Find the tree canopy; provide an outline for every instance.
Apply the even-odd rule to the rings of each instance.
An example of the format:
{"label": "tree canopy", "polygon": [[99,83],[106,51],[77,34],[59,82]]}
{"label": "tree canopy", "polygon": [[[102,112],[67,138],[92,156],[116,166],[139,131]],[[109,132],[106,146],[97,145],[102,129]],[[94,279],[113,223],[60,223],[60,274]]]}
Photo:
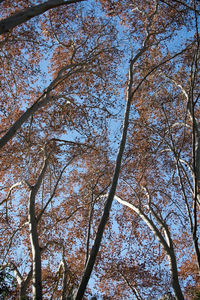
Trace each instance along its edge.
{"label": "tree canopy", "polygon": [[24,0],[2,0],[0,4],[0,126],[0,219],[1,223],[0,280],[0,291],[2,299],[60,299],[64,300],[93,299],[198,299],[200,292],[199,278],[200,270],[199,230],[200,222],[200,81],[199,77],[200,55],[199,23],[200,19],[200,2],[196,0],[52,0],[46,1]]}

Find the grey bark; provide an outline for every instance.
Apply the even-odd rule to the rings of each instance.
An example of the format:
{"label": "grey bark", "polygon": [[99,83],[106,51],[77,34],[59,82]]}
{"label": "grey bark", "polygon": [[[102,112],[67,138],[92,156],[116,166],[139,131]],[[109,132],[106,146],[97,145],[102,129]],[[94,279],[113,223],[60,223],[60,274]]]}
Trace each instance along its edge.
{"label": "grey bark", "polygon": [[170,270],[172,282],[172,286],[177,300],[184,300],[184,298],[180,285],[179,281],[178,270],[175,252],[173,243],[169,229],[165,221],[159,217],[157,213],[155,212],[151,206],[150,207],[150,211],[151,213],[155,218],[158,224],[163,228],[165,236],[165,245],[161,243],[165,250],[167,255],[170,267]]}
{"label": "grey bark", "polygon": [[4,147],[14,136],[16,133],[21,127],[29,118],[30,117],[41,108],[53,101],[55,101],[61,96],[51,95],[52,91],[62,82],[71,76],[79,72],[85,71],[84,70],[84,66],[90,64],[94,57],[100,53],[100,52],[91,57],[87,57],[81,61],[76,63],[72,63],[69,65],[62,67],[58,73],[57,76],[44,91],[40,97],[35,101],[33,105],[26,110],[16,121],[10,128],[2,138],[0,138],[0,149]]}
{"label": "grey bark", "polygon": [[180,285],[179,281],[177,265],[174,249],[172,247],[169,252],[170,254],[168,256],[168,260],[170,264],[170,269],[172,281],[172,286],[177,300],[184,300],[184,298]]}
{"label": "grey bark", "polygon": [[193,125],[192,138],[192,152],[193,162],[194,178],[194,182],[193,205],[193,227],[191,228],[195,253],[197,261],[199,272],[200,275],[200,251],[199,247],[197,230],[198,226],[197,206],[200,196],[200,124],[199,120],[195,116],[195,106],[199,98],[199,95],[195,101],[194,96],[194,92],[196,85],[198,81],[199,67],[199,63],[200,55],[199,57],[200,42],[198,32],[198,23],[196,23],[197,29],[197,48],[193,58],[193,62],[191,68],[191,76],[190,91],[188,97],[188,108],[192,121]]}
{"label": "grey bark", "polygon": [[62,0],[50,0],[35,6],[33,6],[23,10],[18,13],[15,14],[0,21],[0,34],[5,33],[9,31],[15,27],[26,22],[34,17],[42,14],[50,9],[64,5],[68,5],[81,2],[86,0],[70,0],[66,1]]}
{"label": "grey bark", "polygon": [[179,281],[177,264],[176,259],[175,252],[172,239],[167,225],[150,206],[150,209],[151,215],[155,218],[158,224],[163,228],[165,236],[163,236],[163,235],[159,229],[155,224],[152,219],[145,214],[142,209],[138,207],[123,200],[116,196],[116,200],[120,203],[130,208],[134,211],[144,220],[147,225],[151,230],[158,240],[164,249],[166,253],[169,262],[172,284],[173,289],[177,300],[184,300],[184,296],[183,296]]}
{"label": "grey bark", "polygon": [[32,290],[32,294],[33,292],[32,299],[35,300],[42,300],[42,284],[41,263],[41,249],[40,249],[38,236],[37,227],[38,223],[36,218],[35,209],[35,199],[45,174],[48,163],[48,160],[45,158],[43,166],[40,174],[36,183],[31,189],[29,199],[28,217],[29,221],[29,226],[30,236],[32,251],[32,261],[33,259],[32,266],[33,271],[32,278],[33,283]]}
{"label": "grey bark", "polygon": [[92,192],[91,199],[90,208],[89,215],[88,230],[87,234],[86,247],[86,251],[85,264],[86,266],[87,262],[89,255],[90,242],[91,226],[93,214],[94,204],[94,196]]}
{"label": "grey bark", "polygon": [[191,72],[191,85],[189,94],[184,88],[184,87],[175,80],[167,76],[165,76],[178,87],[180,88],[187,101],[187,109],[189,113],[190,117],[192,121],[192,155],[193,161],[191,171],[192,169],[193,185],[193,216],[190,210],[188,203],[184,185],[180,171],[179,167],[180,165],[180,158],[177,158],[176,154],[174,151],[175,156],[178,173],[182,191],[185,201],[189,219],[192,236],[195,253],[197,261],[198,268],[200,273],[200,253],[198,241],[197,230],[197,204],[199,204],[200,194],[199,189],[200,191],[200,124],[199,120],[195,116],[195,104],[197,103],[198,97],[194,102],[194,97],[193,92],[195,85],[196,77],[198,73],[197,63],[199,59],[198,55],[199,51],[199,45],[198,43],[197,53],[194,57],[194,61],[192,65]]}

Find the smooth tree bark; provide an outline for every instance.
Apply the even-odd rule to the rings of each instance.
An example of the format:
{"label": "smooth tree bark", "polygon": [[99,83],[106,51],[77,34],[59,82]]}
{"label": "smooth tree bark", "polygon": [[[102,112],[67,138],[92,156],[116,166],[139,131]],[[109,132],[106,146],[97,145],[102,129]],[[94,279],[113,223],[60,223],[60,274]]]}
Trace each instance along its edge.
{"label": "smooth tree bark", "polygon": [[[31,186],[28,184],[31,189],[29,199],[29,214],[28,212],[29,224],[30,235],[32,250],[33,263],[32,266],[33,271],[32,278],[32,294],[33,299],[37,300],[38,299],[42,299],[42,280],[41,257],[41,253],[45,250],[47,246],[42,248],[40,247],[37,229],[38,224],[42,216],[51,202],[54,197],[60,181],[65,170],[70,164],[74,160],[75,156],[72,157],[66,165],[62,169],[55,185],[51,195],[44,207],[36,217],[35,210],[35,200],[39,189],[41,185],[45,175],[48,164],[48,160],[49,156],[47,157],[45,156],[43,165],[37,181],[35,185]],[[67,272],[67,265],[63,254],[63,258],[60,266],[63,270],[63,285],[62,300],[66,299],[66,294],[67,294],[66,290],[67,288],[66,284]]]}
{"label": "smooth tree bark", "polygon": [[67,300],[67,265],[65,260],[63,256],[63,258],[61,264],[62,269],[63,273],[62,278],[62,293],[61,300]]}
{"label": "smooth tree bark", "polygon": [[36,184],[33,186],[28,185],[30,189],[29,202],[28,214],[29,226],[30,236],[32,252],[32,267],[33,271],[32,278],[33,283],[32,284],[32,298],[35,300],[41,300],[42,298],[42,280],[41,259],[41,251],[39,243],[38,233],[37,228],[38,224],[36,214],[35,207],[35,203],[37,194],[40,187],[46,171],[48,164],[48,159],[45,157],[42,169],[37,180]]}
{"label": "smooth tree bark", "polygon": [[117,196],[115,196],[115,199],[120,203],[130,208],[143,220],[153,233],[160,243],[165,251],[167,257],[169,262],[171,276],[172,282],[172,286],[177,300],[184,300],[184,297],[180,286],[178,272],[176,257],[173,243],[169,229],[165,221],[159,216],[158,215],[152,207],[150,202],[148,206],[150,213],[150,215],[154,217],[157,222],[158,225],[160,225],[164,232],[164,236],[161,232],[161,231],[154,222],[153,219],[148,216],[141,208],[134,205],[124,200]]}
{"label": "smooth tree bark", "polygon": [[198,266],[199,274],[200,276],[200,252],[198,240],[198,231],[197,233],[198,225],[198,216],[197,212],[198,202],[200,198],[200,123],[198,119],[195,115],[196,105],[199,99],[200,94],[195,98],[195,87],[198,86],[199,74],[199,66],[200,56],[199,58],[200,42],[198,28],[198,23],[196,18],[197,47],[194,54],[192,66],[191,65],[190,91],[188,97],[188,109],[190,113],[192,121],[193,130],[192,131],[192,156],[193,162],[194,178],[193,183],[194,181],[193,204],[193,223],[192,234],[194,247]]}
{"label": "smooth tree bark", "polygon": [[19,300],[23,300],[26,299],[27,295],[27,289],[31,281],[32,277],[32,267],[28,274],[25,280],[22,280],[22,282],[20,286],[19,295]]}
{"label": "smooth tree bark", "polygon": [[[45,158],[41,172],[35,185],[31,186],[27,181],[22,181],[15,184],[9,189],[7,197],[3,200],[1,204],[7,201],[11,195],[13,189],[23,184],[28,186],[30,190],[29,201],[29,212],[28,216],[29,218],[29,222],[27,222],[19,228],[16,232],[22,229],[25,225],[29,225],[33,261],[32,266],[26,277],[22,276],[22,275],[16,265],[12,262],[3,266],[4,268],[8,267],[13,271],[18,284],[19,290],[19,300],[24,300],[27,296],[27,289],[30,285],[31,280],[33,281],[32,285],[33,293],[35,299],[40,299],[40,294],[42,298],[41,285],[42,287],[41,271],[41,254],[46,250],[48,245],[58,243],[49,241],[46,246],[40,248],[38,235],[37,230],[38,225],[44,213],[54,197],[57,190],[59,184],[66,169],[73,161],[77,157],[75,154],[66,164],[61,171],[56,182],[52,192],[49,198],[44,206],[40,211],[36,217],[35,210],[35,199],[37,195],[38,190],[40,187],[45,174],[49,159]],[[59,269],[62,269],[63,276],[62,285],[62,300],[67,299],[67,277],[68,271],[66,262],[63,254],[62,260],[59,266]],[[71,215],[67,218],[70,219]],[[77,210],[81,208],[79,207]],[[64,247],[63,252],[64,254]]]}
{"label": "smooth tree bark", "polygon": [[[102,0],[101,3],[105,7],[110,5],[113,6],[113,13],[116,8],[116,14],[120,14],[120,10],[123,11],[125,17],[123,17],[126,24],[126,13],[130,11],[130,17],[132,29],[129,33],[134,35],[134,22],[138,19],[142,24],[140,29],[138,32],[139,43],[142,42],[139,38],[147,36],[140,50],[135,50],[137,54],[134,58],[130,60],[129,73],[129,77],[126,100],[126,107],[123,125],[122,135],[115,164],[114,172],[109,193],[106,198],[104,209],[97,231],[96,238],[95,236],[93,247],[90,247],[90,240],[94,230],[92,230],[92,221],[96,222],[96,219],[93,220],[93,208],[92,204],[89,218],[89,222],[87,222],[85,217],[88,203],[85,204],[85,192],[88,188],[83,185],[84,192],[81,190],[80,194],[78,194],[79,198],[74,196],[72,190],[69,191],[70,196],[66,193],[69,198],[69,204],[67,199],[66,204],[63,202],[54,209],[54,206],[50,207],[50,204],[54,196],[59,197],[67,191],[68,181],[69,177],[69,185],[76,187],[73,180],[77,176],[67,177],[62,189],[56,193],[58,184],[66,167],[62,170],[54,188],[52,186],[52,180],[56,180],[57,176],[60,171],[59,169],[64,160],[64,150],[59,149],[55,146],[56,149],[55,154],[51,161],[52,163],[49,169],[49,179],[47,179],[47,172],[48,160],[46,157],[40,171],[38,169],[39,177],[35,179],[36,183],[32,186],[27,182],[26,183],[30,190],[28,212],[29,234],[22,237],[28,250],[27,241],[30,235],[32,255],[33,256],[25,261],[32,261],[32,269],[24,278],[20,273],[15,270],[16,277],[20,288],[20,296],[22,300],[26,295],[27,288],[30,288],[31,278],[33,283],[33,291],[32,295],[33,299],[42,299],[42,270],[45,278],[47,269],[41,270],[41,253],[47,249],[47,245],[53,244],[51,233],[55,236],[55,241],[60,238],[60,232],[62,236],[62,228],[64,227],[57,228],[60,221],[65,220],[61,226],[65,226],[64,224],[79,210],[83,208],[85,214],[83,216],[83,222],[78,229],[75,227],[78,223],[82,216],[81,214],[75,219],[73,224],[75,225],[72,229],[72,235],[74,235],[74,241],[80,242],[81,238],[86,237],[82,233],[84,232],[85,224],[88,224],[88,232],[86,244],[86,256],[85,260],[83,250],[78,257],[72,253],[67,257],[68,265],[66,263],[66,252],[64,253],[59,267],[60,271],[59,275],[62,276],[62,285],[58,280],[59,288],[57,285],[54,290],[52,296],[50,296],[52,287],[51,283],[55,278],[52,270],[50,275],[52,280],[46,282],[47,286],[45,286],[49,297],[54,297],[54,292],[58,294],[61,299],[82,299],[84,295],[89,280],[100,248],[106,224],[108,222],[109,216],[113,201],[115,198],[116,190],[120,173],[123,155],[126,143],[129,121],[129,117],[132,99],[140,106],[142,102],[145,108],[146,95],[150,100],[151,94],[148,89],[148,80],[151,84],[151,78],[146,80],[149,75],[150,75],[161,66],[168,62],[173,58],[183,53],[186,49],[183,50],[171,57],[168,53],[161,63],[159,63],[163,54],[165,56],[165,48],[162,48],[162,42],[165,36],[165,28],[168,28],[167,16],[166,19],[166,27],[165,24],[165,17],[162,16],[160,8],[167,8],[168,4],[172,9],[172,14],[174,13],[172,4],[174,2],[184,6],[183,1],[173,0],[164,0],[152,2],[148,7],[149,1],[147,1],[147,5],[145,8],[145,1],[140,3],[137,8],[135,3],[130,3],[126,0],[122,1],[111,1]],[[62,53],[62,48],[64,44],[61,37],[60,50],[58,46],[58,51],[55,51],[62,65],[62,66],[68,64],[58,72],[58,76],[52,82],[46,90],[42,91],[39,98],[35,100],[33,104],[18,118],[13,113],[13,119],[15,123],[10,127],[8,122],[3,123],[3,117],[2,119],[2,123],[6,129],[1,132],[2,134],[6,133],[0,140],[0,149],[3,147],[20,131],[15,140],[9,146],[9,151],[16,151],[15,141],[17,146],[23,137],[28,144],[23,144],[23,160],[19,158],[13,163],[13,167],[16,171],[16,174],[11,172],[6,174],[6,176],[13,175],[13,181],[15,182],[22,179],[16,178],[17,175],[25,172],[29,172],[30,168],[35,169],[35,157],[34,146],[40,147],[40,143],[44,143],[50,147],[54,144],[49,142],[54,140],[54,142],[61,141],[62,135],[65,131],[62,131],[61,123],[66,127],[69,127],[69,134],[71,126],[78,132],[85,129],[87,130],[87,124],[80,124],[76,119],[76,117],[82,122],[81,118],[82,114],[76,115],[76,111],[70,110],[71,106],[65,110],[64,105],[70,103],[76,105],[76,97],[80,97],[83,102],[83,115],[84,113],[84,101],[81,97],[85,95],[86,89],[82,88],[86,81],[76,83],[82,87],[76,91],[80,92],[79,94],[72,90],[75,85],[71,84],[73,88],[69,87],[67,78],[72,74],[79,72],[84,75],[89,71],[96,73],[93,67],[87,67],[93,59],[87,56],[85,60],[85,50],[87,53],[87,47],[83,47],[84,51],[84,60],[81,56],[77,55],[77,60],[83,60],[76,64],[71,65],[62,61],[65,51]],[[152,231],[163,247],[169,262],[173,288],[177,299],[184,299],[179,282],[178,268],[174,246],[169,229],[167,224],[157,210],[154,211],[155,207],[149,203],[148,209],[120,202],[134,210],[144,221]],[[0,32],[5,43],[7,38],[12,37],[12,33],[3,36],[4,33],[11,31],[18,26],[22,25],[29,20],[44,13],[51,9],[63,6],[63,13],[66,5],[66,12],[69,5],[80,3],[87,0],[43,0],[44,3],[29,7],[0,21]],[[190,104],[188,100],[188,108],[190,111],[193,127],[193,156],[194,186],[193,209],[190,207],[189,219],[190,217],[194,244],[197,250],[196,253],[199,253],[198,244],[197,222],[198,218],[197,212],[198,194],[198,181],[200,177],[200,138],[196,115],[194,109],[195,103],[197,100],[193,99]],[[57,22],[58,15],[56,12],[54,19],[50,20],[45,19],[43,24],[44,28],[44,36],[48,38],[48,34],[55,33],[54,37],[49,39],[50,43],[55,38],[59,43],[59,39],[65,31],[62,32],[62,25],[66,27],[71,24],[61,23]],[[73,60],[76,50],[83,46],[88,40],[87,29],[90,33],[90,21],[92,25],[96,21],[94,15],[94,19],[86,18],[86,22],[82,24],[87,28],[80,35],[80,44],[73,43],[69,45],[69,49],[65,52],[70,56],[67,60],[68,61],[76,61],[76,59]],[[50,108],[53,116],[49,115],[49,119],[46,121],[47,112],[44,113],[44,118],[41,118],[41,114],[36,115],[34,124],[35,126],[30,125],[30,132],[29,140],[26,140],[26,126],[29,125],[27,122],[29,118],[34,117],[34,114],[44,107],[52,104]],[[76,278],[76,274],[80,275],[80,269],[77,260],[80,264],[84,261],[85,263],[83,274],[76,295],[73,293],[69,294],[69,289],[76,286],[76,282],[71,282],[70,273]],[[62,89],[62,85],[70,89],[70,94],[75,94],[74,100],[67,100],[67,95],[65,98],[66,101],[61,109],[57,109],[64,97],[58,92],[56,88]],[[138,300],[144,295],[140,295],[137,290],[134,285],[131,286],[131,279],[125,273],[125,269],[124,267],[122,274],[124,280]],[[11,179],[11,187],[6,197],[5,197],[7,190],[5,187],[4,197],[5,199],[0,201],[0,204],[6,204],[6,214],[8,200],[12,200],[13,195],[11,195],[12,190],[23,182],[18,182],[14,185]],[[40,126],[37,127],[37,122],[41,122],[45,121],[45,130],[48,130],[48,122],[50,122],[49,132],[43,132],[39,136],[39,130]],[[42,201],[39,212],[37,206],[37,215],[36,212],[36,200],[38,196],[38,192],[41,187]],[[88,81],[88,91],[90,94],[90,87],[97,86],[97,91],[99,87],[98,79],[95,83],[95,77]],[[19,208],[19,221],[22,222],[25,217],[23,213],[20,215],[26,205],[21,197],[21,200],[22,209]],[[38,234],[38,230],[39,222],[41,225],[41,239],[46,245],[41,247]],[[136,93],[143,83],[143,82],[147,83],[141,91],[141,102],[140,104],[138,93],[135,97]],[[12,208],[11,211],[8,226],[17,222],[13,212],[13,221],[12,218]],[[63,242],[66,247],[70,244],[71,239],[67,235],[63,238]],[[94,50],[98,66],[101,66],[99,59],[101,53],[97,51],[97,54]],[[9,230],[11,229],[5,226],[8,236],[12,240],[14,235]],[[181,169],[180,173],[182,177],[181,161],[178,157],[177,162],[177,169]],[[54,265],[57,267],[60,261],[50,261],[49,266]],[[186,7],[194,12],[198,13],[195,7],[191,7],[186,4]],[[81,180],[84,181],[79,173],[78,175],[81,179],[77,184],[82,188],[82,184]],[[94,123],[89,119],[88,125],[91,125],[91,129],[95,127]],[[94,218],[98,217],[101,211],[94,211]],[[166,32],[173,36],[173,30],[172,33],[170,25]],[[48,21],[50,22],[53,30],[48,32]],[[58,63],[58,71],[60,68],[59,61],[53,58],[53,63]],[[60,249],[55,248],[47,250],[51,251],[58,251],[60,254]],[[99,108],[102,102],[98,101],[95,105]],[[29,167],[26,171],[26,165],[27,161],[31,163]],[[70,15],[71,19],[76,18],[79,20],[78,16]],[[120,5],[123,1],[124,5],[124,12]],[[55,29],[57,24],[59,29],[61,29],[61,33]],[[46,218],[50,223],[49,229],[46,223]],[[77,173],[79,170],[76,164],[72,168],[76,168]],[[86,5],[83,9],[83,16],[86,10]],[[138,16],[134,15],[134,11],[138,11]],[[192,99],[193,92],[192,87],[190,97]],[[14,111],[18,113],[22,110],[17,111],[17,105]],[[90,114],[90,107],[88,104],[88,114]],[[20,129],[24,123],[25,131],[23,127],[21,132]],[[156,15],[156,20],[154,25],[153,19]],[[130,10],[127,9],[126,5],[130,5]],[[6,245],[6,241],[10,240],[5,238],[4,245]],[[133,12],[133,18],[131,21],[131,12]],[[101,264],[98,270],[101,274]],[[97,42],[94,48],[95,50],[98,46]],[[67,287],[67,280],[71,283]],[[116,240],[113,237],[113,246]],[[140,10],[140,4],[144,11]],[[57,139],[53,139],[54,133]],[[76,248],[76,242],[72,245]],[[93,109],[93,102],[91,102],[91,106]],[[75,236],[77,232],[81,234],[76,236]],[[26,40],[26,35],[22,37]],[[30,53],[33,58],[34,53]],[[105,78],[100,73],[100,77]],[[9,107],[9,105],[5,105],[5,108]],[[87,114],[83,119],[87,119]],[[54,128],[51,133],[50,128]],[[70,152],[75,150],[70,148]],[[44,237],[42,231],[44,227]],[[51,70],[55,71],[54,66]],[[78,108],[82,109],[81,104]],[[161,5],[162,2],[167,5]],[[183,20],[184,18],[184,9],[183,11]],[[71,50],[73,53],[71,56],[70,52]],[[32,130],[35,130],[35,136]],[[105,190],[108,191],[108,185]],[[95,195],[98,195],[98,189]],[[4,0],[0,0],[0,4]],[[7,8],[5,4],[5,12]],[[146,54],[146,50],[150,50]],[[133,83],[135,78],[135,86]],[[113,101],[111,97],[109,101]],[[143,118],[145,119],[145,111]],[[30,136],[32,132],[34,136]],[[30,170],[30,178],[32,176]],[[95,0],[92,3],[96,4]],[[137,33],[137,26],[135,26],[136,30]],[[67,153],[67,158],[70,156]],[[96,289],[101,288],[101,285]],[[140,293],[143,293],[142,288]],[[106,92],[107,99],[109,99]],[[146,114],[146,121],[148,117]],[[89,177],[93,179],[92,175]],[[51,239],[50,241],[44,239]],[[22,166],[21,160],[24,165]],[[61,205],[62,203],[62,212],[61,209]],[[46,232],[50,233],[45,235]],[[146,22],[149,24],[146,26]],[[91,52],[93,54],[93,48]],[[107,92],[110,89],[106,89]],[[48,140],[49,137],[52,140]],[[148,140],[144,141],[148,143]],[[74,293],[76,290],[74,287]],[[56,198],[61,202],[60,199]],[[190,44],[187,48],[191,46]],[[5,50],[5,55],[7,54]],[[7,98],[9,98],[9,93]],[[184,185],[184,180],[182,182]],[[54,235],[56,231],[56,236]],[[125,238],[126,233],[124,233]],[[143,287],[145,290],[145,285]],[[42,183],[43,189],[41,186]]]}
{"label": "smooth tree bark", "polygon": [[50,9],[58,7],[64,5],[68,5],[72,4],[79,3],[86,0],[70,0],[66,1],[62,0],[50,0],[35,6],[30,7],[19,12],[15,14],[0,21],[0,34],[6,33],[7,32],[11,30],[15,27],[26,22],[31,19],[35,17],[44,13]]}
{"label": "smooth tree bark", "polygon": [[98,228],[94,243],[89,255],[81,281],[76,294],[75,299],[78,300],[82,299],[92,272],[101,243],[105,227],[108,220],[112,204],[115,194],[121,167],[122,158],[124,151],[126,143],[126,139],[128,130],[130,110],[131,108],[131,102],[133,97],[135,93],[142,83],[144,79],[140,82],[133,91],[133,75],[134,77],[133,69],[134,65],[142,55],[148,48],[147,44],[150,38],[149,32],[142,46],[142,47],[135,56],[135,57],[130,60],[129,71],[129,75],[127,91],[126,100],[126,107],[124,117],[123,127],[121,139],[119,148],[116,160],[114,173],[110,189],[105,205],[103,213]]}
{"label": "smooth tree bark", "polygon": [[[152,68],[152,70],[148,72],[134,90],[132,92],[133,78],[133,73],[132,69],[134,64],[138,59],[144,53],[147,48],[144,46],[135,57],[135,58],[130,61],[129,78],[128,90],[127,95],[127,105],[125,115],[124,124],[121,142],[119,150],[112,184],[109,195],[106,202],[104,212],[98,230],[97,235],[88,260],[85,269],[77,294],[75,299],[82,299],[90,277],[100,246],[105,226],[108,219],[110,210],[115,193],[120,170],[121,162],[122,157],[125,145],[127,131],[128,129],[128,120],[130,109],[131,101],[135,93],[148,76],[157,69],[164,64],[180,54],[187,49],[187,48],[174,55],[156,66]],[[42,171],[35,186],[32,187],[30,186],[31,191],[29,200],[29,221],[31,240],[33,252],[33,258],[34,262],[33,267],[33,278],[35,278],[33,289],[34,289],[33,295],[41,295],[41,250],[39,246],[37,231],[37,225],[46,207],[50,202],[52,198],[51,196],[46,206],[36,218],[34,209],[35,199],[38,190],[41,183],[41,180],[44,175],[46,166],[44,162],[44,172]],[[57,84],[62,77],[58,74],[57,78],[52,82]],[[42,106],[46,104],[46,97],[45,101],[36,108],[36,110]],[[51,91],[53,84],[51,84],[47,92]],[[15,133],[15,132],[10,136],[9,136],[7,142]],[[173,263],[174,260],[171,254],[171,260]],[[31,111],[27,118],[33,113]],[[175,275],[175,270],[173,270],[173,271]]]}

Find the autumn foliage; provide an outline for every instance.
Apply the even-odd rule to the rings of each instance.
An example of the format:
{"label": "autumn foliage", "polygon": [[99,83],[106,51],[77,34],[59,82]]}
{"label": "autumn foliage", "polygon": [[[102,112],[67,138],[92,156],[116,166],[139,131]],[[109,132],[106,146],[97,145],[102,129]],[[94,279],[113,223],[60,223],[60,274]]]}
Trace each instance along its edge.
{"label": "autumn foliage", "polygon": [[139,1],[125,0],[59,0],[38,1],[32,0],[2,0],[0,4],[0,168],[0,231],[1,237],[0,260],[0,294],[3,299],[140,299],[198,299],[200,292],[199,276],[200,272],[199,228],[200,224],[199,208],[200,204],[200,81],[199,77],[200,49],[199,25],[200,17],[200,3],[196,0],[143,0]]}

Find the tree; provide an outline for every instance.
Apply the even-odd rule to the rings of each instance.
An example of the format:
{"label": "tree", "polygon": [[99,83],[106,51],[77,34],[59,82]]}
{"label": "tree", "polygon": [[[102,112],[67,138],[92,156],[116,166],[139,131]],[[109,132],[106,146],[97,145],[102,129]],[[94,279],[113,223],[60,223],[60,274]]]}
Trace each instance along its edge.
{"label": "tree", "polygon": [[[178,281],[178,273],[176,269],[176,256],[174,250],[169,252],[165,241],[171,245],[176,244],[177,251],[183,250],[181,245],[182,244],[192,247],[192,239],[194,246],[194,252],[196,256],[197,267],[194,265],[195,272],[193,274],[195,283],[197,281],[199,266],[199,255],[197,231],[198,217],[197,207],[198,203],[198,195],[196,184],[198,175],[194,171],[198,162],[198,126],[196,117],[199,109],[196,105],[198,101],[199,96],[197,91],[199,83],[196,76],[198,63],[196,61],[196,67],[193,66],[198,50],[198,37],[196,47],[192,48],[190,52],[185,54],[181,63],[180,71],[173,75],[177,79],[173,79],[169,73],[176,71],[168,70],[167,76],[164,70],[157,75],[161,84],[157,85],[156,99],[152,92],[152,103],[149,98],[145,105],[144,94],[144,90],[141,90],[142,94],[137,97],[143,101],[137,103],[140,112],[138,120],[135,120],[133,129],[135,133],[130,139],[129,145],[133,144],[129,149],[131,157],[129,160],[129,167],[125,170],[126,183],[134,191],[130,192],[131,198],[137,199],[133,202],[117,199],[123,204],[129,207],[142,218],[157,238],[164,249],[168,257],[172,275],[172,285],[176,278],[176,285],[174,289],[177,299],[184,299]],[[186,242],[186,237],[181,243],[181,238],[177,236],[178,226],[180,226],[179,232],[185,232],[185,234],[190,241]],[[175,242],[172,241],[172,237],[169,231],[169,222],[174,231],[175,228],[174,236]],[[194,91],[192,99],[190,100],[186,91],[188,85],[190,91]],[[144,149],[141,146],[141,140],[145,140],[145,162],[142,157]],[[134,167],[137,163],[137,170],[131,171],[131,159]],[[185,76],[187,68],[192,70],[188,77]],[[122,197],[128,198],[127,187]],[[165,82],[165,95],[164,97],[162,78]],[[173,89],[166,87],[169,82],[173,85]],[[143,199],[145,193],[148,199],[147,204]],[[191,101],[193,109],[193,117],[191,117]],[[151,82],[148,82],[148,89],[150,93]],[[179,93],[175,92],[174,88],[175,86],[179,89]],[[142,161],[134,161],[140,157]],[[175,191],[176,195],[171,195],[172,191]],[[160,227],[159,232],[155,221]],[[185,103],[184,102],[183,97],[187,97]],[[151,122],[156,118],[156,123]],[[179,211],[177,211],[177,204],[178,203]],[[187,57],[187,64],[185,57]],[[135,146],[139,143],[138,147]],[[179,289],[180,293],[176,290]]]}
{"label": "tree", "polygon": [[[140,299],[153,295],[158,298],[172,292],[171,285],[177,299],[184,299],[184,294],[190,296],[196,288],[198,294],[196,261],[199,266],[198,226],[199,218],[199,131],[198,127],[199,99],[198,89],[199,39],[198,25],[199,5],[195,0],[192,5],[187,1],[106,1],[49,1],[37,4],[33,1],[21,1],[12,6],[2,0],[1,43],[1,111],[1,137],[0,141],[2,169],[1,174],[1,217],[3,240],[1,253],[2,265],[11,269],[16,278],[18,285],[14,292],[21,299],[28,297],[35,299],[80,299],[95,297],[94,293],[117,299],[125,297]],[[117,156],[116,151],[119,135],[115,138],[111,130],[116,118],[123,119],[122,135]],[[123,199],[137,214],[134,226],[131,212],[115,203],[114,199]],[[179,47],[176,34],[184,31],[184,43]],[[169,278],[166,256],[169,260],[172,279],[172,285]],[[91,277],[96,281],[95,291],[89,281]],[[134,250],[133,237],[140,250]],[[146,230],[144,220],[152,231]],[[124,118],[121,113],[126,103]],[[186,251],[193,252],[191,258]],[[133,234],[128,233],[131,225]],[[123,252],[124,247],[131,250]],[[178,44],[172,46],[175,39]]]}

